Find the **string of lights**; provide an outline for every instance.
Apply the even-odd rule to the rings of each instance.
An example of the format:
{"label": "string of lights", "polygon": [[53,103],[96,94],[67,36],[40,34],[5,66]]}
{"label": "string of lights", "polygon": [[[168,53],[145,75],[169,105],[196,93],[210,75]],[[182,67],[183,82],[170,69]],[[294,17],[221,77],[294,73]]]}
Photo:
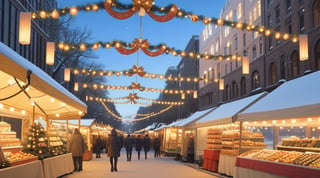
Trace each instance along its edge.
{"label": "string of lights", "polygon": [[[163,7],[155,6],[153,0],[140,1],[136,0],[133,1],[133,4],[123,4],[116,0],[107,0],[104,2],[88,3],[85,5],[81,5],[77,6],[60,8],[52,10],[43,10],[31,12],[33,19],[46,19],[48,18],[57,19],[62,16],[69,15],[73,16],[77,15],[79,11],[89,12],[93,11],[93,12],[97,11],[101,9],[105,9],[112,17],[119,19],[125,19],[131,17],[135,13],[139,12],[139,15],[144,15],[140,12],[147,12],[150,17],[159,22],[165,22],[172,19],[174,17],[182,19],[189,19],[193,22],[201,22],[206,25],[210,24],[214,24],[220,26],[227,26],[232,28],[236,28],[240,30],[254,31],[258,32],[263,35],[268,36],[272,36],[277,39],[290,40],[293,42],[297,42],[298,38],[296,34],[283,33],[273,29],[269,29],[263,26],[258,26],[242,22],[232,21],[214,17],[210,17],[203,15],[198,15],[192,12],[180,8],[173,4]],[[158,16],[157,14],[166,14],[162,16]],[[115,11],[115,9],[119,11]]]}
{"label": "string of lights", "polygon": [[92,84],[84,83],[79,86],[82,86],[84,89],[89,88],[95,89],[110,90],[137,90],[147,92],[156,92],[168,94],[195,94],[193,93],[198,91],[196,90],[189,90],[171,89],[167,89],[149,88],[141,86],[140,87],[140,83],[132,82],[133,83],[129,86],[112,85],[98,84]]}
{"label": "string of lights", "polygon": [[162,74],[149,73],[144,71],[143,68],[144,67],[139,67],[143,69],[140,71],[134,69],[138,67],[135,67],[135,65],[132,69],[128,70],[118,71],[106,70],[102,70],[82,69],[70,69],[71,72],[75,75],[82,75],[101,76],[105,76],[110,77],[114,76],[118,77],[122,76],[126,76],[130,77],[134,75],[137,75],[141,77],[155,79],[159,79],[161,80],[166,79],[167,81],[182,82],[191,82],[196,83],[202,80],[206,80],[206,79],[195,77],[173,77],[172,75],[166,76]]}

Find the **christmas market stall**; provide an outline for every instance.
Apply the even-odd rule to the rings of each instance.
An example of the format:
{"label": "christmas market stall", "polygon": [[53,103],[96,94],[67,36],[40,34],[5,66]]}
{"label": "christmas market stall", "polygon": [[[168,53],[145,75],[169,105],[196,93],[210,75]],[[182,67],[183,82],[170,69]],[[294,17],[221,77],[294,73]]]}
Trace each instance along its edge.
{"label": "christmas market stall", "polygon": [[[242,127],[242,131],[247,130],[256,133],[262,133],[264,137],[264,142],[267,146],[267,149],[261,150],[253,150],[245,152],[239,155],[236,160],[235,177],[239,178],[243,177],[247,178],[256,177],[291,177],[295,178],[302,177],[319,177],[320,173],[320,84],[320,70],[295,79],[285,82],[265,97],[239,114],[238,117]],[[245,133],[241,133],[243,138]]]}
{"label": "christmas market stall", "polygon": [[[51,120],[64,119],[78,119],[86,113],[87,106],[43,71],[2,43],[0,44],[0,113],[2,120],[6,119],[6,123],[1,123],[0,132],[1,135],[6,135],[6,137],[1,137],[0,145],[4,153],[0,161],[4,163],[8,162],[11,167],[0,170],[0,175],[6,175],[6,171],[10,171],[16,169],[14,172],[21,175],[15,177],[41,177],[40,173],[36,171],[27,171],[38,175],[31,175],[25,172],[24,165],[28,166],[28,170],[42,170],[42,177],[57,177],[73,171],[73,166],[71,154],[67,152],[64,142],[57,136],[48,136],[47,129],[48,124],[42,125],[35,122],[36,121],[47,123]],[[13,120],[19,120],[19,129],[16,130],[20,133],[18,136],[11,130],[10,117]],[[9,147],[22,146],[21,150],[12,149]],[[48,159],[58,159],[63,158],[55,163]],[[36,158],[35,163],[39,159],[41,164],[33,163],[35,156]],[[31,168],[30,165],[37,166],[41,165],[41,168],[37,167]],[[20,137],[20,143],[15,139]]]}
{"label": "christmas market stall", "polygon": [[188,117],[182,120],[182,121],[176,124],[177,128],[181,129],[182,133],[182,139],[181,148],[177,148],[181,151],[177,153],[181,155],[181,160],[184,161],[189,162],[193,162],[194,158],[190,160],[190,158],[188,161],[188,144],[190,140],[191,139],[196,138],[196,130],[193,126],[194,123],[198,120],[203,117],[215,108],[212,108],[201,111],[198,111],[192,114]]}
{"label": "christmas market stall", "polygon": [[[234,168],[236,157],[239,153],[240,135],[240,129],[239,122],[234,118],[237,114],[256,102],[268,94],[265,92],[258,94],[227,103],[221,105],[197,121],[196,122],[195,126],[197,129],[197,133],[195,151],[196,156],[203,155],[203,168],[213,171],[225,174],[230,176],[234,176]],[[254,135],[252,133],[246,132],[248,135],[248,142],[253,142],[252,146],[257,147],[265,147],[262,144],[264,138],[259,138],[263,140],[256,140]],[[261,142],[261,145],[257,144]]]}

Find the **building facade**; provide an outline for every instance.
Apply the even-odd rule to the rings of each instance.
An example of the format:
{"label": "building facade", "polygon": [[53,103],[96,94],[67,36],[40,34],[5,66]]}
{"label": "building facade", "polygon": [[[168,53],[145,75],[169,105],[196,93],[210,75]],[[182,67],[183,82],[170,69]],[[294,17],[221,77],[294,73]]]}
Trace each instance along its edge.
{"label": "building facade", "polygon": [[[199,76],[204,79],[199,83],[199,94],[200,98],[199,105],[200,109],[203,109],[218,105],[219,103],[229,101],[246,95],[251,90],[257,89],[258,85],[250,88],[248,75],[243,75],[241,72],[241,59],[236,58],[234,59],[231,58],[223,60],[209,60],[201,59],[200,61]],[[218,55],[229,55],[248,56],[251,64],[263,58],[264,52],[264,37],[257,32],[253,31],[241,30],[227,26],[207,25],[200,34],[200,53],[205,53],[217,56]],[[262,22],[261,9],[261,1],[245,0],[234,0],[232,1],[227,1],[221,12],[220,18],[230,21],[237,22],[244,22],[256,26],[260,26]],[[224,90],[219,90],[219,81],[224,80]]]}
{"label": "building facade", "polygon": [[[178,69],[178,76],[181,77],[188,78],[186,77],[193,78],[198,75],[199,71],[199,61],[191,58],[187,56],[184,56],[180,61],[177,67]],[[184,105],[179,106],[178,109],[178,118],[185,118],[187,117],[198,110],[198,97],[193,96],[193,94],[187,94],[183,96],[180,96],[185,98],[181,98],[184,103]],[[190,39],[184,51],[189,52],[194,52],[199,53],[199,36],[195,35]],[[198,90],[198,83],[196,82],[187,82],[179,81],[178,84],[180,89],[185,90]]]}
{"label": "building facade", "polygon": [[19,12],[30,12],[42,10],[49,10],[57,8],[57,1],[53,0],[1,0],[0,2],[0,22],[1,26],[0,31],[0,41],[8,46],[22,56],[40,68],[48,73],[49,71],[47,66],[45,62],[46,43],[49,38],[49,25],[50,21],[41,19],[39,20],[32,20],[31,39],[30,45],[21,45],[18,40],[19,34]]}

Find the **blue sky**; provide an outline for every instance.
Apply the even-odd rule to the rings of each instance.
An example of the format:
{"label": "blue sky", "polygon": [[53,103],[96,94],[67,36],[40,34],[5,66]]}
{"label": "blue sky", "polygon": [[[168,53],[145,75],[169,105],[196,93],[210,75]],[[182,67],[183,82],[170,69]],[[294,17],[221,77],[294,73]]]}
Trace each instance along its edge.
{"label": "blue sky", "polygon": [[[139,38],[141,28],[141,33],[142,39],[147,39],[151,45],[157,45],[164,42],[169,47],[173,47],[176,49],[184,50],[192,35],[199,35],[204,26],[202,22],[193,22],[189,19],[181,19],[175,18],[167,22],[160,23],[153,20],[147,14],[141,18],[136,15],[124,20],[118,20],[109,15],[106,10],[102,9],[97,12],[79,12],[73,19],[73,26],[76,28],[86,28],[92,32],[92,42],[100,41],[105,42],[115,40],[119,40],[127,42],[132,42],[135,38]],[[218,17],[226,0],[177,0],[173,1],[163,0],[155,0],[155,5],[160,7],[175,4],[180,8],[188,12],[209,17]],[[104,70],[115,70],[119,71],[131,69],[133,65],[137,64],[138,55],[136,53],[129,55],[123,55],[119,53],[114,49],[102,49],[95,51],[95,55],[99,57],[95,61],[104,65]],[[139,65],[144,67],[144,70],[150,73],[164,74],[169,66],[177,66],[181,58],[165,54],[157,57],[146,56],[143,52],[139,52]],[[137,80],[142,86],[150,88],[165,88],[165,81],[157,79],[146,79],[137,77]],[[128,104],[117,104],[116,107],[119,113],[124,117],[130,115],[135,114],[140,105]],[[136,77],[107,77],[108,85],[123,85],[127,86],[136,81]],[[78,0],[74,1],[70,0],[57,0],[59,8],[66,6],[67,7],[96,3],[102,1]],[[133,91],[117,90],[109,91],[109,97],[113,98],[127,96]],[[145,98],[156,99],[160,93],[150,92],[140,92],[134,91],[140,96]],[[133,0],[118,0],[124,4],[131,4]],[[140,19],[142,24],[140,28]]]}

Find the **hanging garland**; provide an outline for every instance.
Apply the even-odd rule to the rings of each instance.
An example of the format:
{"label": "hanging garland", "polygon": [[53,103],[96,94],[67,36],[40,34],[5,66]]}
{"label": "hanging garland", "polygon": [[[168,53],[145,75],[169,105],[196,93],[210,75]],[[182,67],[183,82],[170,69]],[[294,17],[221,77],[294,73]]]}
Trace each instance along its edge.
{"label": "hanging garland", "polygon": [[240,60],[242,56],[236,55],[212,55],[207,53],[203,54],[195,52],[188,52],[180,50],[176,50],[175,48],[166,47],[168,46],[164,44],[152,45],[151,46],[147,40],[138,39],[134,39],[133,43],[129,43],[121,41],[116,41],[114,40],[110,42],[101,42],[101,41],[94,43],[82,43],[78,45],[64,42],[59,42],[57,46],[60,49],[64,51],[68,51],[72,49],[76,49],[81,50],[83,51],[88,49],[89,48],[95,50],[99,49],[100,47],[108,49],[112,47],[116,49],[119,53],[126,55],[132,54],[140,49],[147,55],[153,57],[158,56],[162,54],[170,54],[174,56],[179,56],[184,57],[189,56],[187,57],[195,59],[199,59],[203,58],[207,60],[210,59],[221,60],[225,59]]}
{"label": "hanging garland", "polygon": [[135,82],[131,82],[133,83],[129,86],[117,86],[113,85],[95,84],[91,84],[83,83],[81,86],[84,88],[100,89],[115,90],[136,90],[148,92],[156,92],[168,94],[191,94],[198,90],[187,90],[169,89],[165,89],[149,88],[141,86],[140,83]]}
{"label": "hanging garland", "polygon": [[[78,6],[74,6],[70,8],[66,7],[60,9],[56,9],[49,11],[44,10],[31,12],[33,19],[43,19],[50,18],[57,19],[61,16],[69,14],[73,16],[77,15],[79,11],[87,11],[85,12],[93,11],[97,11],[100,9],[104,9],[113,17],[119,19],[125,19],[131,17],[135,13],[142,10],[148,13],[150,17],[159,22],[165,22],[170,20],[175,17],[180,19],[184,19],[189,18],[193,22],[201,22],[206,25],[210,24],[214,24],[220,26],[226,26],[237,29],[241,30],[254,31],[258,32],[263,35],[268,36],[272,36],[276,39],[290,40],[294,43],[298,41],[298,37],[296,33],[292,35],[288,33],[283,33],[272,29],[268,29],[263,26],[257,26],[241,22],[232,21],[214,17],[208,17],[203,15],[199,15],[182,9],[173,4],[165,7],[159,7],[153,4],[153,0],[133,0],[133,4],[123,4],[116,0],[106,0],[105,2],[101,2]],[[166,15],[160,16],[156,15],[156,13]],[[114,9],[118,10],[119,12],[115,11]],[[151,4],[153,6],[150,8]]]}
{"label": "hanging garland", "polygon": [[[151,113],[146,115],[146,116],[141,118],[137,118],[131,121],[135,122],[143,120],[148,119],[151,117],[159,115],[171,109],[172,108],[174,107],[171,105],[169,105],[169,106],[160,111],[156,113],[154,112]],[[115,118],[119,120],[126,120],[120,116],[119,116],[111,111],[103,101],[100,101],[100,102],[103,106],[107,112]]]}
{"label": "hanging garland", "polygon": [[[185,103],[181,101],[164,101],[147,98],[141,97],[136,95],[138,94],[134,93],[130,93],[128,96],[116,98],[104,98],[89,96],[85,97],[87,98],[87,101],[99,101],[108,102],[116,104],[130,104],[128,103],[134,104],[151,105],[151,104],[168,105],[182,105]],[[137,100],[142,100],[152,102],[150,103],[142,103]],[[122,102],[121,102],[118,100],[127,100]]]}
{"label": "hanging garland", "polygon": [[70,69],[70,72],[73,72],[74,75],[79,75],[79,74],[95,76],[99,75],[100,76],[106,76],[110,77],[113,76],[113,75],[118,77],[122,75],[132,77],[130,76],[137,75],[141,77],[155,79],[157,78],[161,80],[166,79],[167,81],[184,82],[192,82],[196,83],[202,80],[206,80],[204,78],[192,77],[176,77],[170,76],[172,75],[167,76],[160,74],[149,73],[143,70],[145,69],[141,66],[134,65],[132,68],[132,69],[120,71],[114,71],[108,70],[110,71],[102,70],[82,69]]}

